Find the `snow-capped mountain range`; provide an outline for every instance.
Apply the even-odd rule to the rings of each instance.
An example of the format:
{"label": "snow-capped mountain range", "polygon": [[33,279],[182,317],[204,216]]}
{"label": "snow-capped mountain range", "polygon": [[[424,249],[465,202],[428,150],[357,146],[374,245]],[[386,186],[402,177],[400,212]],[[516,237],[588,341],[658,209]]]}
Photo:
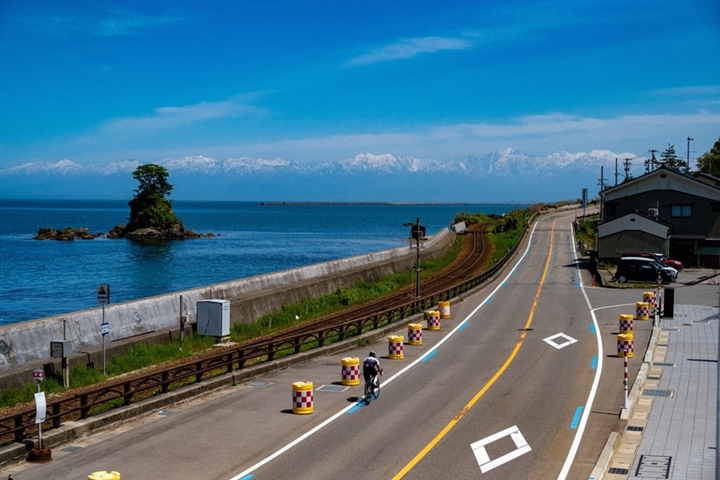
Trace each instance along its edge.
{"label": "snow-capped mountain range", "polygon": [[[575,153],[559,152],[544,156],[534,156],[507,148],[493,153],[448,160],[427,159],[387,154],[360,154],[344,160],[318,163],[301,162],[279,158],[274,159],[242,157],[221,160],[204,156],[190,156],[164,159],[154,162],[165,167],[170,174],[169,181],[174,187],[171,197],[177,199],[200,200],[367,202],[510,202],[525,203],[579,199],[583,188],[587,187],[590,197],[596,197],[602,169],[607,185],[614,185],[616,164],[622,166],[623,159],[632,158],[633,171],[640,171],[644,158],[628,153],[619,154],[602,150]],[[104,165],[85,166],[68,159],[47,163],[27,163],[0,169],[0,198],[75,198],[80,199],[131,198],[136,184],[130,173],[143,162],[125,160]]]}

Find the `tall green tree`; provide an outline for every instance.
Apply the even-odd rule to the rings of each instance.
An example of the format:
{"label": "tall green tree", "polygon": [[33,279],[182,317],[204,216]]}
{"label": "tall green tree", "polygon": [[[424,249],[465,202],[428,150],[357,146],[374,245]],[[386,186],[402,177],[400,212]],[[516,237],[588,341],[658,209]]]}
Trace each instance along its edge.
{"label": "tall green tree", "polygon": [[172,202],[165,197],[171,192],[173,187],[168,181],[169,173],[164,167],[156,164],[145,164],[140,166],[131,174],[140,183],[135,192],[135,197],[129,202],[130,210],[130,219],[125,228],[128,233],[143,228],[169,229],[181,223],[172,210]]}
{"label": "tall green tree", "polygon": [[665,165],[669,168],[683,171],[687,169],[687,161],[680,159],[675,151],[674,145],[668,144],[666,150],[661,153],[659,163]]}
{"label": "tall green tree", "polygon": [[705,153],[697,159],[697,166],[699,171],[703,173],[707,173],[720,178],[720,137],[714,144],[710,151]]}

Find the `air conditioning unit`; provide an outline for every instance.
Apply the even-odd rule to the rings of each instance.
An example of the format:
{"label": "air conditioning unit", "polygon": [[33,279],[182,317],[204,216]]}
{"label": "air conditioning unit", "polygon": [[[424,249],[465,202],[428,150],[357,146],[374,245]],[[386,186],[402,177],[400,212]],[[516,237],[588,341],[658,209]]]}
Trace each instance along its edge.
{"label": "air conditioning unit", "polygon": [[648,211],[648,216],[657,217],[659,214],[659,209],[657,208],[649,208]]}

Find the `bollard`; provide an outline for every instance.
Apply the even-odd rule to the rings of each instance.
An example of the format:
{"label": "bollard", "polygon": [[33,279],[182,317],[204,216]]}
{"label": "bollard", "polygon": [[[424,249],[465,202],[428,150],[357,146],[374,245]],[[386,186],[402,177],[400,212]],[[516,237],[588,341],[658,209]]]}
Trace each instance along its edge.
{"label": "bollard", "polygon": [[411,345],[422,345],[422,324],[416,324],[410,323],[412,324],[408,324],[408,343]]}
{"label": "bollard", "polygon": [[389,342],[388,347],[389,347],[388,354],[389,359],[404,359],[404,336],[389,336],[388,338]]}
{"label": "bollard", "polygon": [[345,357],[341,359],[341,364],[342,384],[348,386],[354,386],[360,384],[360,369],[359,365],[360,361],[357,357]]}
{"label": "bollard", "polygon": [[313,413],[313,402],[314,398],[313,393],[313,382],[296,382],[292,384],[293,394],[293,413],[298,414],[309,414]]}
{"label": "bollard", "polygon": [[120,480],[121,476],[119,472],[114,471],[110,472],[104,471],[100,471],[92,473],[88,476],[88,480]]}
{"label": "bollard", "polygon": [[652,309],[652,313],[655,314],[656,311],[657,313],[657,297],[654,291],[647,291],[647,292],[643,292],[643,302],[648,303],[649,307],[653,308]]}
{"label": "bollard", "polygon": [[633,332],[633,322],[634,316],[627,314],[621,314],[619,317],[619,332],[624,333]]}
{"label": "bollard", "polygon": [[451,318],[450,311],[450,301],[439,301],[438,304],[438,308],[440,316],[440,318],[444,319],[448,319]]}
{"label": "bollard", "polygon": [[438,311],[426,311],[425,314],[426,314],[427,326],[428,330],[440,330],[440,315]]}
{"label": "bollard", "polygon": [[629,333],[621,333],[617,335],[617,345],[618,357],[623,357],[627,355],[628,358],[632,358],[634,355],[633,340],[633,333],[627,332]]}
{"label": "bollard", "polygon": [[636,302],[636,313],[635,320],[649,320],[649,304],[646,302]]}
{"label": "bollard", "polygon": [[670,317],[671,319],[674,315],[674,287],[668,287],[665,289],[665,293],[662,316],[666,318]]}

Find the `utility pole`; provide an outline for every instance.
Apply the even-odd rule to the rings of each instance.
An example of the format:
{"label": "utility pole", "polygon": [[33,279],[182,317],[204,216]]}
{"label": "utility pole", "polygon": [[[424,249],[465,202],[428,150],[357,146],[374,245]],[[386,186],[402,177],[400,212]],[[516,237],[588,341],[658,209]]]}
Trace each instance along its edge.
{"label": "utility pole", "polygon": [[653,170],[656,163],[656,158],[655,153],[656,155],[657,150],[653,149],[650,150],[651,155],[651,159],[646,161],[646,173],[648,173]]}
{"label": "utility pole", "polygon": [[618,159],[616,156],[615,161],[615,184],[613,185],[617,186],[618,184],[618,178],[619,174],[618,169]]}
{"label": "utility pole", "polygon": [[684,173],[689,173],[690,165],[690,142],[694,140],[694,139],[688,136],[687,139],[687,157],[686,172]]}
{"label": "utility pole", "polygon": [[626,158],[625,157],[624,162],[625,180],[632,178],[630,172],[631,164],[631,160],[630,158]]}

